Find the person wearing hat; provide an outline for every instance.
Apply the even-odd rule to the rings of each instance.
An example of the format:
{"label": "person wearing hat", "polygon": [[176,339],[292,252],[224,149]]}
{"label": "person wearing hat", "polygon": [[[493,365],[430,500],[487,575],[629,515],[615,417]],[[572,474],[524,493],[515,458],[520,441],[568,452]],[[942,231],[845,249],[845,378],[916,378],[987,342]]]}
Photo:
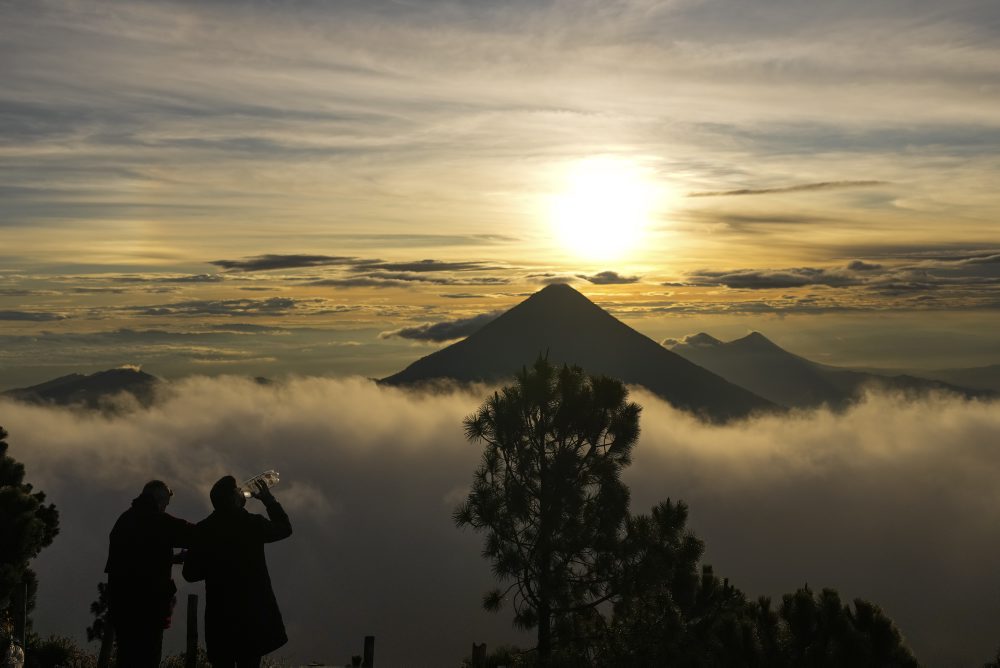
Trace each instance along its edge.
{"label": "person wearing hat", "polygon": [[292,529],[288,516],[264,482],[258,483],[253,496],[263,502],[268,518],[245,510],[246,498],[232,476],[224,476],[211,488],[210,496],[214,511],[197,525],[195,544],[186,557],[183,575],[190,582],[205,580],[206,603],[205,612],[205,641],[209,660],[215,668],[259,668],[262,656],[284,645],[288,639],[273,590],[265,558],[264,545],[290,537]]}
{"label": "person wearing hat", "polygon": [[162,651],[163,629],[169,628],[177,589],[171,575],[172,564],[180,562],[173,552],[174,547],[190,547],[194,541],[195,525],[165,512],[173,493],[163,480],[152,480],[144,486],[140,495],[131,502],[131,507],[118,518],[109,536],[109,554],[105,569],[108,576],[108,594],[109,618],[117,636],[117,666],[131,668],[158,668]]}

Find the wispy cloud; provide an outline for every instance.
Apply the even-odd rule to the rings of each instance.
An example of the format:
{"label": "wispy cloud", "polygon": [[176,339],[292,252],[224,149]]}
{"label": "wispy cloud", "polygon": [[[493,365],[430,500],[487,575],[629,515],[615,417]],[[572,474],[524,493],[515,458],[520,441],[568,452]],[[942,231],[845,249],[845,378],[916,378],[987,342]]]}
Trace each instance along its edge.
{"label": "wispy cloud", "polygon": [[769,188],[747,188],[717,191],[697,191],[688,193],[687,197],[713,197],[774,194],[860,188],[880,186],[889,184],[885,181],[873,180],[846,180],[844,181],[830,181]]}
{"label": "wispy cloud", "polygon": [[525,276],[526,280],[532,283],[540,285],[571,284],[578,281],[577,276],[563,274],[552,272],[542,272],[544,273],[529,274]]}
{"label": "wispy cloud", "polygon": [[[674,287],[724,287],[736,290],[769,290],[822,287],[861,291],[867,296],[869,303],[859,303],[857,295],[832,299],[842,307],[883,309],[892,306],[931,308],[992,308],[996,301],[993,293],[1000,280],[1000,265],[993,252],[971,253],[920,255],[918,261],[873,262],[857,259],[842,266],[769,269],[699,270],[687,273],[683,281],[662,283]],[[912,296],[935,292],[939,300],[895,304],[870,300],[874,296]]]}
{"label": "wispy cloud", "polygon": [[460,286],[504,285],[510,282],[508,278],[498,277],[466,277],[458,278],[443,276],[428,276],[424,274],[401,272],[373,272],[366,276],[353,276],[341,278],[331,278],[309,281],[305,285],[347,288],[367,287],[382,288],[409,288],[415,285]]}
{"label": "wispy cloud", "polygon": [[841,287],[860,284],[863,280],[843,272],[822,268],[800,267],[780,270],[759,270],[749,269],[729,271],[704,270],[693,272],[687,276],[688,285],[715,286],[723,286],[735,289],[768,289],[791,288],[818,285]]}
{"label": "wispy cloud", "polygon": [[369,263],[356,265],[352,270],[357,271],[363,271],[380,270],[388,272],[410,272],[414,273],[456,271],[482,271],[498,268],[489,264],[477,261],[471,261],[449,262],[431,259],[425,259],[420,261],[410,262],[389,262],[373,261]]}
{"label": "wispy cloud", "polygon": [[35,311],[0,310],[0,320],[17,321],[27,321],[42,322],[62,320],[68,317],[63,314],[51,312]]}
{"label": "wispy cloud", "polygon": [[577,277],[585,280],[593,284],[600,285],[631,284],[639,282],[639,276],[630,276],[622,275],[614,271],[606,270],[593,275],[577,274]]}
{"label": "wispy cloud", "polygon": [[157,305],[123,307],[124,310],[147,316],[225,316],[229,317],[248,316],[271,316],[287,314],[299,306],[300,300],[284,297],[274,297],[261,300],[250,299],[194,300]]}
{"label": "wispy cloud", "polygon": [[230,270],[247,272],[266,271],[281,269],[292,269],[334,265],[350,265],[360,262],[359,258],[338,256],[288,254],[290,255],[272,254],[266,254],[238,260],[216,260],[209,263]]}
{"label": "wispy cloud", "polygon": [[466,337],[477,331],[500,315],[500,311],[460,319],[423,324],[380,333],[379,337],[384,339],[394,337],[415,340],[435,342],[449,341]]}

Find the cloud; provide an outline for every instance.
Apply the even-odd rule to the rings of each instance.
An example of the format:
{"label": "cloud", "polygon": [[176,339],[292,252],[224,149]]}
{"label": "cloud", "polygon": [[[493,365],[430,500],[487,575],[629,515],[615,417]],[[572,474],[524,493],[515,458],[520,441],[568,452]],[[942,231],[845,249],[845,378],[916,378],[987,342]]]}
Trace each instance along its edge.
{"label": "cloud", "polygon": [[374,272],[370,275],[341,278],[331,278],[309,281],[304,285],[349,288],[363,287],[386,288],[411,287],[418,285],[475,286],[480,285],[504,285],[510,282],[508,278],[494,277],[457,278],[398,272]]}
{"label": "cloud", "polygon": [[430,259],[425,259],[420,261],[410,262],[375,262],[356,266],[352,270],[359,271],[381,270],[391,272],[430,272],[453,271],[481,271],[498,268],[485,263],[474,261],[448,262]]}
{"label": "cloud", "polygon": [[139,315],[152,316],[249,316],[280,315],[288,313],[297,307],[300,301],[285,297],[274,297],[261,300],[250,299],[195,300],[151,306],[142,306],[122,307],[123,310],[135,312]]}
{"label": "cloud", "polygon": [[[762,290],[789,289],[818,286],[854,290],[854,293],[842,292],[834,298],[838,307],[883,310],[887,308],[907,308],[913,306],[912,302],[889,301],[878,297],[895,297],[935,292],[939,298],[933,304],[933,308],[990,308],[995,302],[993,295],[996,285],[1000,284],[1000,263],[993,261],[994,254],[970,255],[961,254],[942,259],[940,255],[933,258],[891,263],[878,263],[857,259],[841,267],[802,267],[775,269],[698,270],[688,273],[683,281],[664,282],[660,285],[680,287],[721,287],[744,290]],[[799,299],[798,306],[805,304]]]}
{"label": "cloud", "polygon": [[224,281],[225,277],[219,274],[196,274],[194,275],[157,277],[154,282],[167,283],[178,283],[182,284],[189,283],[216,283]]}
{"label": "cloud", "polygon": [[847,265],[847,269],[854,271],[875,271],[883,268],[883,265],[874,263],[870,263],[859,260],[854,260]]}
{"label": "cloud", "polygon": [[530,274],[525,277],[529,282],[542,285],[571,284],[577,281],[577,277],[549,272],[544,273]]}
{"label": "cloud", "polygon": [[123,288],[107,287],[77,287],[71,289],[70,292],[74,294],[123,294],[127,291]]}
{"label": "cloud", "polygon": [[291,254],[287,255],[275,254],[265,254],[238,260],[218,260],[209,262],[226,270],[247,272],[264,271],[279,269],[291,269],[333,265],[349,265],[359,262],[359,258],[341,256],[309,255]]}
{"label": "cloud", "polygon": [[674,338],[666,339],[660,343],[667,347],[672,347],[678,345],[684,345],[696,348],[711,348],[721,345],[721,341],[705,333],[698,333],[685,336],[679,340]]}
{"label": "cloud", "polygon": [[[175,488],[171,512],[196,520],[210,512],[207,490],[220,475],[248,476],[273,466],[283,473],[275,492],[290,514],[296,534],[267,548],[271,574],[291,640],[278,654],[297,664],[312,660],[336,663],[355,652],[362,636],[375,633],[385,665],[401,665],[420,655],[427,664],[447,665],[467,654],[469,642],[532,642],[511,629],[509,616],[483,613],[479,600],[491,581],[489,565],[480,558],[481,536],[452,527],[450,512],[467,489],[482,449],[463,440],[461,422],[490,392],[489,388],[420,395],[359,380],[302,379],[266,387],[239,378],[192,378],[169,386],[169,394],[153,409],[102,419],[69,411],[0,403],[13,455],[26,464],[28,478],[61,509],[61,533],[36,561],[41,583],[35,621],[37,631],[81,637],[103,568],[109,527],[146,480],[158,476]],[[641,512],[668,496],[691,504],[691,527],[707,544],[706,562],[751,596],[782,594],[802,585],[837,587],[846,598],[861,596],[883,605],[925,665],[978,665],[995,651],[995,591],[1000,585],[996,528],[1000,523],[999,459],[1000,413],[996,404],[874,395],[841,415],[820,411],[762,418],[723,427],[706,425],[641,391],[632,395],[643,407],[641,439],[624,477],[631,488],[633,510]],[[183,645],[184,610],[179,610],[165,643],[176,651]],[[181,583],[180,599],[202,587]]]}
{"label": "cloud", "polygon": [[907,260],[949,263],[974,263],[1000,255],[1000,249],[994,244],[950,244],[942,243],[912,244],[853,245],[844,247],[844,251],[859,256],[889,260]]}
{"label": "cloud", "polygon": [[54,321],[66,319],[66,315],[52,312],[34,311],[0,310],[0,320],[15,321],[32,321],[41,322]]}
{"label": "cloud", "polygon": [[635,276],[627,276],[621,275],[614,271],[606,270],[593,275],[577,274],[577,277],[585,280],[593,284],[600,285],[627,284],[632,284],[639,281],[639,277]]}
{"label": "cloud", "polygon": [[652,315],[687,315],[698,316],[721,315],[774,315],[778,316],[811,314],[812,315],[874,311],[882,311],[885,305],[868,303],[826,296],[819,298],[814,296],[790,297],[784,295],[770,300],[758,299],[738,301],[694,301],[628,306],[615,309],[614,313],[621,317],[638,317]]}
{"label": "cloud", "polygon": [[416,340],[442,342],[463,338],[477,331],[483,326],[497,318],[502,312],[494,312],[492,313],[480,314],[472,317],[434,323],[428,323],[413,327],[402,328],[397,330],[383,332],[379,334],[380,339],[395,337]]}
{"label": "cloud", "polygon": [[761,214],[757,215],[745,214],[728,214],[716,216],[712,215],[707,218],[711,220],[719,220],[734,228],[742,229],[748,226],[761,225],[807,225],[830,222],[829,218],[810,215],[799,215],[782,213],[780,214]]}
{"label": "cloud", "polygon": [[0,297],[22,297],[51,296],[58,295],[58,292],[50,290],[39,290],[16,288],[0,288]]}
{"label": "cloud", "polygon": [[989,254],[969,257],[961,261],[964,264],[976,265],[983,264],[1000,264],[1000,253],[995,254]]}
{"label": "cloud", "polygon": [[709,197],[755,195],[777,194],[784,193],[821,191],[870,187],[888,185],[887,181],[871,180],[846,180],[844,181],[832,181],[803,184],[781,187],[754,189],[747,188],[721,191],[700,191],[688,193],[687,197]]}
{"label": "cloud", "polygon": [[833,287],[842,287],[861,284],[862,280],[835,270],[810,267],[800,267],[780,270],[762,270],[748,269],[728,271],[703,270],[690,273],[687,277],[690,285],[719,285],[735,289],[764,289],[787,288],[821,285]]}

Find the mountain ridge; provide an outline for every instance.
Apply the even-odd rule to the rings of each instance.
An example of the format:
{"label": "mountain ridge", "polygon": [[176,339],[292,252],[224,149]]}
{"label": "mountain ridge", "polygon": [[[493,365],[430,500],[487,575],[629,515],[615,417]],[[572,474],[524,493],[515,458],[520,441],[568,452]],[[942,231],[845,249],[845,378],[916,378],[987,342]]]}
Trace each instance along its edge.
{"label": "mountain ridge", "polygon": [[140,405],[147,406],[153,404],[156,388],[162,383],[160,379],[137,368],[125,366],[101,371],[90,374],[71,373],[31,386],[6,390],[0,395],[27,403],[66,406],[82,405],[88,408],[109,408],[113,398],[124,393],[133,396]]}
{"label": "mountain ridge", "polygon": [[[817,363],[783,349],[758,331],[728,342],[722,342],[700,331],[672,347],[674,352],[707,369],[780,405],[792,408],[813,408],[825,405],[839,410],[858,400],[867,387],[878,387],[894,391],[926,393],[936,391],[948,392],[969,398],[996,396],[992,391],[967,387],[909,373],[881,374]],[[720,342],[715,345],[703,345],[709,339]]]}

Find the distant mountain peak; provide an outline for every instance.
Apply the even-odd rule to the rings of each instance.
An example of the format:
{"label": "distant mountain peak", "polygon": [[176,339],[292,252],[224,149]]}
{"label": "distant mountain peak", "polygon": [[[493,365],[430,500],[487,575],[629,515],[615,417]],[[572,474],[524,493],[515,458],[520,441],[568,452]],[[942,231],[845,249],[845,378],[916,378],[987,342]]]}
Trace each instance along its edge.
{"label": "distant mountain peak", "polygon": [[32,386],[4,391],[2,395],[26,402],[40,404],[71,405],[82,405],[94,408],[101,407],[110,398],[122,393],[132,394],[143,406],[152,404],[156,387],[161,381],[157,378],[143,371],[137,365],[123,365],[117,368],[100,371],[87,375],[73,373]]}
{"label": "distant mountain peak", "polygon": [[684,344],[694,347],[713,347],[722,345],[722,342],[714,337],[704,332],[702,332],[685,337],[683,341]]}
{"label": "distant mountain peak", "polygon": [[533,302],[556,302],[564,304],[575,304],[588,307],[600,308],[584,295],[570,285],[565,283],[555,283],[545,287],[531,295],[524,303]]}
{"label": "distant mountain peak", "polygon": [[567,283],[554,283],[546,286],[532,295],[533,296],[539,296],[548,294],[563,293],[574,293],[579,294],[579,292]]}
{"label": "distant mountain peak", "polygon": [[760,349],[770,349],[786,352],[758,331],[754,331],[741,338],[732,341],[727,344],[737,347],[742,347]]}

